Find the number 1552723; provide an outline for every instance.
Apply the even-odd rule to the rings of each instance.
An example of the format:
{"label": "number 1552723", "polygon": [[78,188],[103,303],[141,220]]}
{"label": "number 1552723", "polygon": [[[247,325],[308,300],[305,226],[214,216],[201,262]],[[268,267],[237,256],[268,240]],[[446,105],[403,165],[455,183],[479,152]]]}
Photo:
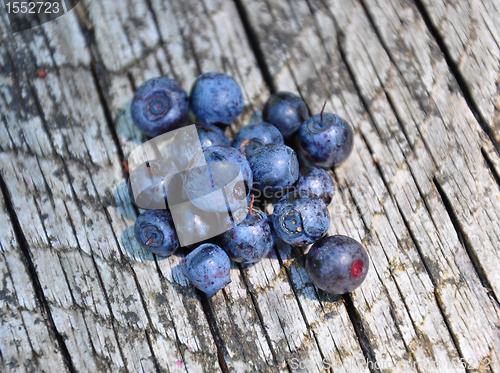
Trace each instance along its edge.
{"label": "number 1552723", "polygon": [[59,2],[6,2],[7,13],[22,14],[41,14],[60,13],[60,6]]}

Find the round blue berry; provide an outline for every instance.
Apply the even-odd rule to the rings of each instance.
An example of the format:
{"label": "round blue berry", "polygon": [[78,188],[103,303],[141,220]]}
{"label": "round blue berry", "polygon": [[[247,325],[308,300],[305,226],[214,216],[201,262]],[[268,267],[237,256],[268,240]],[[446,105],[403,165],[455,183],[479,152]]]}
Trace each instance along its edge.
{"label": "round blue berry", "polygon": [[289,137],[298,130],[300,126],[309,116],[309,114],[305,102],[300,97],[288,92],[281,91],[272,94],[266,103],[263,110],[263,120],[276,126],[285,138]]}
{"label": "round blue berry", "polygon": [[342,294],[350,292],[358,288],[365,279],[369,268],[369,258],[363,246],[355,240],[345,236],[338,235],[323,238],[312,245],[306,257],[305,267],[313,283],[319,288],[331,294]]}
{"label": "round blue berry", "polygon": [[186,256],[183,260],[182,265],[184,274],[196,288],[204,292],[210,297],[214,295],[219,290],[231,282],[230,275],[230,268],[231,264],[228,256],[225,251],[215,244],[208,243],[201,245]]}
{"label": "round blue berry", "polygon": [[252,170],[255,186],[256,188],[266,192],[283,192],[295,183],[299,175],[299,164],[295,152],[288,146],[281,144],[267,144],[256,148],[249,156],[248,161]]}
{"label": "round blue berry", "polygon": [[227,74],[212,72],[198,76],[193,85],[190,95],[190,104],[193,111],[200,120],[210,123],[219,123],[227,125],[231,124],[242,111],[244,106],[244,100],[241,88],[235,80]]}
{"label": "round blue berry", "polygon": [[241,128],[236,134],[233,140],[232,145],[233,147],[238,149],[247,156],[258,146],[265,144],[284,144],[283,136],[279,130],[272,124],[265,122],[259,122],[261,123],[250,124]]}
{"label": "round blue berry", "polygon": [[353,148],[353,131],[351,127],[345,120],[338,116],[330,113],[324,113],[322,116],[319,114],[312,117],[301,125],[298,134],[300,149],[313,164],[320,167],[328,168],[339,165],[345,161],[351,153]]}
{"label": "round blue berry", "polygon": [[222,247],[233,261],[243,263],[253,263],[257,262],[266,256],[274,246],[275,240],[275,236],[268,218],[262,211],[252,208],[252,212],[247,214],[246,218],[234,227],[222,234],[221,239]]}
{"label": "round blue berry", "polygon": [[248,206],[250,196],[249,189],[253,182],[252,172],[248,161],[237,149],[230,147],[211,146],[196,155],[190,164],[189,169],[185,172],[183,186],[190,201],[201,210],[215,212],[225,212],[229,210],[236,210],[244,206]]}
{"label": "round blue berry", "polygon": [[175,250],[179,248],[179,241],[176,233],[171,215],[167,210],[145,210],[136,220],[134,230],[135,237],[142,247],[156,254],[163,256],[170,256]]}
{"label": "round blue berry", "polygon": [[285,242],[294,245],[298,246],[310,244],[321,238],[326,234],[330,224],[330,218],[329,213],[325,204],[321,199],[305,196],[299,192],[295,191],[289,193],[285,196],[274,206],[274,210],[272,216],[272,223],[277,235]]}
{"label": "round blue berry", "polygon": [[196,126],[200,140],[201,145],[204,150],[210,146],[222,146],[227,147],[231,146],[230,142],[228,138],[222,129],[215,125],[208,123],[197,123]]}
{"label": "round blue berry", "polygon": [[180,127],[184,124],[189,112],[189,101],[186,91],[176,81],[163,77],[151,79],[143,83],[137,90],[132,101],[131,108],[131,113],[133,121],[142,132],[151,137],[154,137],[169,131]]}
{"label": "round blue berry", "polygon": [[329,205],[335,192],[335,186],[332,178],[324,168],[313,167],[301,167],[299,177],[295,185],[295,189],[306,194],[323,200],[327,206]]}

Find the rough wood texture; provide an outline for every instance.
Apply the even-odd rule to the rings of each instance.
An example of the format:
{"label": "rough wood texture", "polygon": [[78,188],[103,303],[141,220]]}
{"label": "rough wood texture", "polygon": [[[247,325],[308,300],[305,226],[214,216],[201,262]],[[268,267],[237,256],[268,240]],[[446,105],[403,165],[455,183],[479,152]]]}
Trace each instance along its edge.
{"label": "rough wood texture", "polygon": [[[0,185],[4,194],[0,202],[0,250],[2,337],[0,344],[2,371],[55,371],[282,372],[286,371],[393,372],[466,371],[457,363],[462,358],[472,370],[500,372],[500,278],[498,274],[500,242],[500,190],[496,85],[498,42],[494,17],[499,8],[494,3],[473,1],[454,6],[441,1],[419,7],[409,0],[326,0],[292,1],[190,0],[182,1],[138,0],[93,2],[85,0],[65,17],[13,37],[2,9],[0,24]],[[360,240],[368,250],[372,266],[364,285],[348,296],[330,296],[314,287],[304,269],[304,250],[279,243],[270,256],[253,266],[233,266],[230,285],[209,299],[193,290],[180,271],[181,254],[162,259],[143,251],[134,240],[132,228],[137,212],[130,203],[121,164],[135,147],[146,140],[131,122],[129,107],[136,86],[158,74],[173,77],[187,89],[200,72],[220,71],[232,74],[244,89],[246,105],[243,115],[226,131],[229,135],[258,115],[271,87],[301,94],[315,114],[327,98],[327,109],[347,118],[356,128],[355,150],[345,165],[334,171],[338,189],[330,208],[332,220],[329,234],[345,234]],[[435,30],[428,28],[418,9],[430,12],[448,48],[448,62],[443,56]],[[479,123],[471,112],[476,102],[486,123]],[[458,81],[450,59],[457,62],[466,82]],[[35,74],[42,66],[49,74],[42,79]],[[468,67],[472,58],[482,62]],[[464,88],[472,90],[473,103]]]}
{"label": "rough wood texture", "polygon": [[[387,292],[395,285],[403,303],[398,305],[398,295],[389,293],[389,303],[385,307],[383,298],[370,303],[370,311],[363,306],[366,296],[358,300],[358,294],[364,294],[367,285],[354,293],[354,303],[370,336],[370,344],[378,361],[385,361],[388,351],[394,360],[412,358],[418,363],[424,355],[445,363],[454,361],[456,351],[475,368],[483,358],[489,358],[497,371],[499,345],[497,303],[486,295],[479,277],[483,275],[492,288],[497,284],[498,242],[490,230],[498,231],[498,187],[485,162],[480,162],[483,143],[491,146],[460,94],[443,58],[413,4],[398,1],[382,4],[367,3],[367,8],[378,6],[377,21],[384,24],[380,32],[386,39],[383,46],[372,28],[362,5],[354,1],[328,2],[311,1],[308,8],[296,3],[255,2],[248,6],[250,17],[261,40],[281,40],[280,47],[261,42],[278,89],[298,90],[314,111],[319,112],[324,98],[329,98],[333,110],[351,121],[361,131],[356,143],[357,152],[337,173],[341,183],[348,187],[370,236],[376,234],[379,240],[370,254],[378,273],[390,272],[390,278],[380,275]],[[385,338],[378,327],[387,330],[394,329],[396,337]],[[460,228],[458,233],[464,241],[462,245],[453,225],[455,218]],[[383,312],[388,308],[397,311],[385,319]],[[490,205],[488,223],[481,223],[481,215],[485,216]],[[294,28],[278,20],[293,19]],[[261,17],[264,7],[269,7],[269,17]],[[395,7],[406,22],[390,12]],[[451,217],[446,212],[449,205],[460,212],[450,211]],[[459,193],[469,185],[472,193]],[[430,347],[428,341],[442,341]],[[468,257],[474,258],[475,269]],[[421,294],[412,300],[411,294]],[[450,202],[443,204],[442,197]]]}
{"label": "rough wood texture", "polygon": [[3,197],[0,203],[0,247],[1,252],[0,273],[2,286],[0,304],[0,312],[3,321],[0,330],[0,334],[2,342],[1,349],[0,370],[7,371],[29,372],[33,371],[46,372],[65,371],[63,356],[57,346],[54,334],[46,321],[46,317],[40,309],[40,302],[36,299],[35,291],[30,276],[29,271],[22,254]]}
{"label": "rough wood texture", "polygon": [[495,141],[500,142],[500,89],[498,85],[498,78],[500,71],[500,25],[498,21],[500,14],[500,5],[499,1],[479,0],[470,0],[457,2],[440,0],[436,1],[418,0],[422,5],[423,10],[430,21],[433,31],[442,42],[445,52],[457,69],[457,75],[465,80],[466,90],[470,92],[472,101]]}
{"label": "rough wood texture", "polygon": [[[79,371],[152,371],[219,370],[215,344],[198,296],[178,273],[179,257],[173,257],[158,265],[152,255],[140,249],[130,235],[135,215],[128,199],[120,160],[99,99],[99,94],[90,67],[90,56],[78,28],[78,22],[72,13],[55,22],[8,40],[2,39],[2,58],[6,82],[1,103],[4,115],[3,128],[7,135],[2,140],[2,175],[33,262],[57,330],[64,338],[72,363],[70,368]],[[71,45],[75,56],[83,56],[79,61],[71,60],[64,48]],[[45,78],[36,77],[35,71],[42,66],[49,72]],[[45,44],[46,33],[53,32],[51,44]],[[6,35],[4,18],[2,18],[2,36]],[[60,61],[55,56],[69,59]],[[75,34],[68,33],[72,26]]]}

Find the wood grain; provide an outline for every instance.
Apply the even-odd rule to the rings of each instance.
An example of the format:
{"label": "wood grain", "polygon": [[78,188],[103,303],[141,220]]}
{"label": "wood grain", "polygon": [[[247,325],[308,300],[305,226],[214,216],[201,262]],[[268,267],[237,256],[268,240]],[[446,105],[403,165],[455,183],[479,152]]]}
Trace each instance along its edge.
{"label": "wood grain", "polygon": [[0,198],[0,205],[0,248],[1,252],[0,273],[2,286],[1,291],[0,312],[3,321],[0,328],[0,334],[2,342],[1,349],[0,369],[5,372],[9,371],[26,372],[34,371],[45,372],[64,371],[66,367],[55,337],[47,322],[36,295],[29,273],[29,269],[26,264],[3,198]]}
{"label": "wood grain", "polygon": [[[175,283],[173,271],[180,261],[179,257],[168,258],[169,263],[158,266],[154,257],[142,250],[130,236],[135,214],[128,198],[118,152],[107,123],[95,81],[89,65],[90,59],[84,40],[76,27],[76,35],[61,34],[50,40],[80,41],[73,48],[86,58],[79,62],[87,65],[71,64],[70,55],[63,49],[68,43],[46,45],[42,28],[7,41],[2,60],[6,62],[6,69],[14,72],[2,101],[2,111],[9,114],[3,124],[12,142],[2,145],[2,168],[9,195],[24,234],[57,329],[64,337],[76,371],[82,371],[184,371],[188,367],[193,370],[219,371],[215,344],[199,299],[192,288],[184,286],[174,290],[169,281]],[[61,33],[78,24],[76,18],[64,17],[46,26],[54,33]],[[39,67],[37,59],[30,50],[48,58],[39,61],[49,74],[44,78],[36,77],[35,72]],[[58,62],[53,56],[69,58]]]}
{"label": "wood grain", "polygon": [[[1,366],[4,371],[79,371],[238,372],[327,371],[386,372],[467,371],[456,363],[461,359],[480,371],[500,372],[500,278],[498,274],[500,241],[500,159],[498,151],[497,95],[498,56],[497,3],[477,0],[459,3],[400,0],[324,0],[292,1],[191,0],[181,1],[139,0],[93,2],[85,0],[66,16],[21,34],[11,35],[4,12],[0,21],[0,182],[5,193],[0,201],[0,273],[3,279],[0,300],[2,319]],[[361,241],[369,253],[371,269],[363,286],[347,296],[331,296],[315,288],[304,269],[305,248],[291,247],[280,241],[269,257],[252,266],[233,265],[230,285],[209,299],[194,290],[179,269],[184,252],[163,259],[141,249],[132,235],[137,212],[130,203],[122,163],[134,148],[147,140],[132,123],[129,107],[135,88],[146,80],[163,74],[177,80],[188,90],[198,73],[223,71],[233,76],[244,89],[245,111],[225,132],[231,137],[240,127],[258,118],[270,86],[302,95],[314,115],[327,99],[327,108],[348,120],[355,127],[355,149],[346,164],[333,171],[338,190],[329,208],[332,220],[329,234],[345,234]],[[49,73],[43,79],[35,73],[41,67]]]}
{"label": "wood grain", "polygon": [[478,112],[492,138],[497,142],[497,150],[500,143],[500,119],[499,115],[500,103],[499,99],[500,95],[498,84],[500,69],[500,27],[497,20],[500,15],[500,4],[496,1],[489,1],[477,0],[456,2],[440,0],[436,1],[420,0],[424,12],[430,23],[434,34],[443,42],[443,50],[456,68],[458,76],[465,81],[466,87],[471,96],[471,102]]}
{"label": "wood grain", "polygon": [[[335,172],[349,189],[369,233],[376,232],[379,238],[388,226],[395,236],[392,243],[382,241],[380,246],[384,251],[392,245],[398,249],[394,252],[386,252],[384,256],[391,259],[408,257],[411,252],[411,261],[399,259],[391,265],[380,261],[380,272],[392,268],[391,275],[405,305],[398,308],[396,294],[390,294],[390,308],[405,310],[408,314],[386,318],[385,330],[399,330],[400,338],[385,338],[373,325],[383,323],[384,317],[378,315],[364,326],[374,335],[370,341],[378,360],[384,360],[388,350],[396,359],[404,359],[409,352],[416,362],[429,355],[449,363],[455,358],[455,345],[461,356],[478,365],[481,358],[497,359],[490,351],[498,348],[498,312],[496,302],[488,297],[469,257],[477,252],[479,265],[483,268],[498,260],[497,245],[491,242],[489,232],[483,229],[481,242],[461,244],[439,191],[461,190],[465,185],[473,184],[482,190],[467,194],[467,200],[476,199],[481,206],[497,202],[498,186],[485,163],[473,164],[473,160],[482,159],[481,148],[485,143],[491,146],[460,94],[443,58],[415,8],[403,3],[408,19],[408,30],[391,30],[389,22],[397,17],[389,17],[381,32],[396,38],[387,48],[390,56],[372,28],[362,5],[356,2],[327,2],[311,1],[310,5],[315,14],[314,20],[310,9],[294,11],[301,29],[282,42],[281,48],[272,50],[262,42],[265,54],[274,54],[268,61],[271,72],[278,71],[275,77],[278,89],[299,91],[314,111],[318,112],[325,97],[329,99],[333,111],[350,120],[360,132],[356,147],[358,155],[352,155],[347,164]],[[469,224],[476,237],[482,226],[498,227],[498,220],[494,216],[488,224],[482,224],[478,218],[456,216],[463,230]],[[270,32],[269,25],[262,21],[259,13],[251,13],[259,1],[248,7],[253,24],[262,40],[266,40]],[[287,4],[266,2],[273,8],[272,14],[284,14],[291,11]],[[356,308],[363,311],[362,322],[366,322],[368,317],[358,296],[367,287],[363,287],[353,295]],[[428,340],[441,339],[444,350],[424,351]],[[462,297],[457,297],[458,285],[467,278],[467,288],[475,287]],[[282,35],[285,25],[274,21],[272,32],[276,38]],[[482,331],[478,333],[471,327],[457,320],[476,320]],[[458,159],[476,172],[472,176],[454,164]],[[427,299],[426,306],[419,308],[433,316],[418,315],[417,300]],[[470,297],[477,298],[481,306],[467,312]],[[379,5],[379,22],[383,22],[389,4]],[[421,290],[413,289],[421,276],[427,277]],[[432,320],[435,325],[418,327],[416,321]],[[462,173],[462,187],[449,182]],[[417,337],[410,343],[406,330],[413,330]],[[456,147],[463,148],[466,143],[469,147],[463,152],[448,152]],[[495,282],[495,274],[489,269],[489,283]],[[408,294],[427,294],[412,300]],[[408,270],[416,265],[417,270],[413,275]],[[406,318],[409,329],[400,326]],[[477,342],[484,346],[481,351],[476,350]],[[399,348],[395,343],[398,339],[404,341]],[[364,153],[362,163],[355,160]],[[442,247],[443,252],[436,251],[436,247]],[[409,40],[397,38],[401,34]],[[385,207],[378,202],[386,200]],[[457,206],[454,199],[450,206]],[[419,56],[416,60],[407,56]],[[457,258],[451,263],[449,257]]]}

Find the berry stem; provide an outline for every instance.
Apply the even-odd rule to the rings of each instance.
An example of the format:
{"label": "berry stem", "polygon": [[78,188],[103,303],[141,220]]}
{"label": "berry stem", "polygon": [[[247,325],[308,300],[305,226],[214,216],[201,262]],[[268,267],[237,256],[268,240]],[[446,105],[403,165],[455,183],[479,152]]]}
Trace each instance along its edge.
{"label": "berry stem", "polygon": [[252,197],[249,209],[249,213],[252,213],[253,211],[253,206],[255,195],[252,195]]}
{"label": "berry stem", "polygon": [[126,173],[130,173],[130,168],[129,170],[128,163],[125,161],[123,161],[121,162],[124,169],[125,174]]}
{"label": "berry stem", "polygon": [[320,115],[321,122],[323,122],[323,113],[326,106],[327,101],[325,101],[322,109]]}
{"label": "berry stem", "polygon": [[241,149],[249,142],[254,138],[249,138],[245,140],[244,140],[240,146],[239,149]]}

